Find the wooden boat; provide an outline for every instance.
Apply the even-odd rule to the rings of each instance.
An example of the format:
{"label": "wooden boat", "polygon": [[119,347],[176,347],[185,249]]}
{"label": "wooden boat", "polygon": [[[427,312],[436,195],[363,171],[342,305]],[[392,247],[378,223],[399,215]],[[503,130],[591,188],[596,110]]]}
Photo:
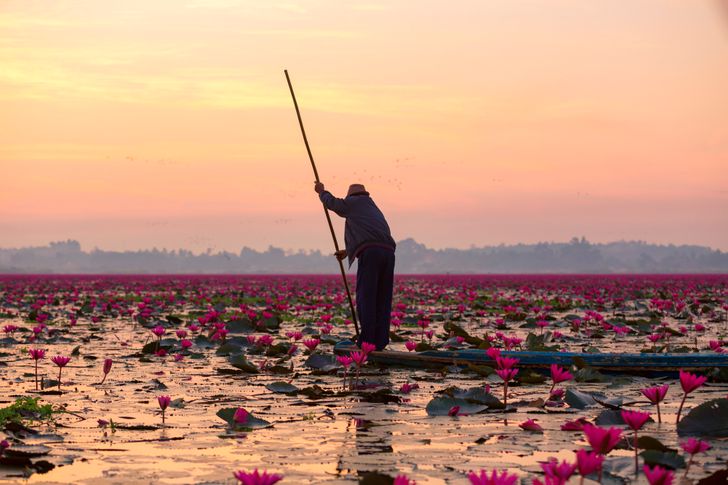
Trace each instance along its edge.
{"label": "wooden boat", "polygon": [[[691,372],[707,372],[715,368],[728,368],[728,354],[710,353],[666,353],[662,354],[642,353],[594,353],[519,351],[501,351],[502,356],[519,358],[518,368],[547,368],[552,364],[567,367],[573,365],[580,367],[587,366],[597,370],[613,373],[652,374],[676,374],[680,369]],[[387,350],[370,352],[368,361],[384,365],[424,368],[429,367],[441,368],[449,365],[465,366],[471,365],[484,366],[495,366],[494,362],[489,358],[484,350],[476,349],[463,349],[459,350],[431,350],[420,352],[410,352]],[[337,343],[334,350],[336,354],[347,354],[351,351],[359,350],[350,340]]]}

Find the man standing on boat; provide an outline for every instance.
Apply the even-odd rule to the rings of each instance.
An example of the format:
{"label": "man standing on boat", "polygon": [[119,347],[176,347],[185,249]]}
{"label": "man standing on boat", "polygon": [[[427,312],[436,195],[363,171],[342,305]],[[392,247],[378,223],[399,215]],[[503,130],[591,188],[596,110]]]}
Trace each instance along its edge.
{"label": "man standing on boat", "polygon": [[360,347],[363,342],[373,343],[378,351],[384,349],[389,342],[389,335],[392,301],[396,243],[392,237],[386,220],[383,214],[373,201],[363,184],[351,184],[345,199],[337,198],[324,188],[322,183],[316,181],[314,188],[323,204],[338,215],[346,219],[344,236],[346,249],[338,251],[335,255],[340,261],[348,257],[349,266],[358,258],[356,294],[356,307],[361,327],[361,333],[357,342]]}

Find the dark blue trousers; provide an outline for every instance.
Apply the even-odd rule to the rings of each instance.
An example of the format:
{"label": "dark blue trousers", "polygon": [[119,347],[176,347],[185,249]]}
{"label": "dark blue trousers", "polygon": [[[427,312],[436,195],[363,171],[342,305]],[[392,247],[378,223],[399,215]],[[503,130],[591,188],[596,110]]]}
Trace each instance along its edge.
{"label": "dark blue trousers", "polygon": [[383,247],[369,247],[360,253],[358,257],[357,283],[356,290],[356,304],[359,321],[361,328],[357,345],[366,342],[376,345],[377,351],[385,348],[389,342],[390,320],[391,316],[395,257],[394,251]]}

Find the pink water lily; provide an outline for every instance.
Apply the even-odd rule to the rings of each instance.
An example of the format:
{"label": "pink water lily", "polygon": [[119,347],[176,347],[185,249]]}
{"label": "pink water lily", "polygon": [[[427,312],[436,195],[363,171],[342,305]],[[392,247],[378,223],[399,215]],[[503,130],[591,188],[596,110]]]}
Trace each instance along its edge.
{"label": "pink water lily", "polygon": [[164,425],[165,421],[165,414],[167,407],[171,404],[171,400],[170,396],[166,395],[162,395],[157,397],[158,403],[162,411],[162,422]]}
{"label": "pink water lily", "polygon": [[689,438],[687,441],[680,443],[681,448],[690,455],[688,464],[685,471],[684,476],[687,477],[688,473],[693,462],[694,456],[695,454],[702,453],[706,451],[711,448],[710,443],[693,438]]}
{"label": "pink water lily", "polygon": [[633,445],[635,453],[634,463],[635,461],[635,475],[638,475],[638,431],[650,418],[650,414],[645,412],[625,410],[621,410],[621,416],[626,424],[634,431],[634,441]]}
{"label": "pink water lily", "polygon": [[60,392],[61,386],[61,377],[62,369],[69,363],[71,359],[70,357],[62,356],[59,355],[52,358],[51,361],[58,366],[59,370],[58,379],[58,387]]}
{"label": "pink water lily", "polygon": [[649,485],[672,485],[674,477],[674,473],[673,472],[658,465],[653,468],[647,465],[644,465],[643,468],[644,473]]}
{"label": "pink water lily", "polygon": [[409,352],[413,351],[416,349],[416,345],[417,345],[415,342],[410,340],[405,343],[405,346]]}
{"label": "pink water lily", "polygon": [[306,339],[301,342],[307,347],[307,349],[311,352],[313,352],[319,344],[321,340],[313,338],[311,339]]}
{"label": "pink water lily", "polygon": [[527,431],[539,433],[543,433],[543,429],[540,425],[536,423],[534,419],[529,419],[517,425],[521,428]]}
{"label": "pink water lily", "polygon": [[584,418],[579,418],[572,421],[568,421],[561,425],[560,429],[563,431],[583,431],[584,426],[590,423]]}
{"label": "pink water lily", "polygon": [[656,405],[658,414],[658,423],[661,423],[660,403],[665,397],[667,393],[669,388],[669,384],[663,384],[665,385],[648,388],[641,391],[644,396],[653,404]]}
{"label": "pink water lily", "polygon": [[595,472],[600,471],[605,458],[605,456],[596,452],[583,449],[579,449],[576,453],[577,465],[577,469],[580,475],[584,477]]}
{"label": "pink water lily", "polygon": [[103,364],[103,373],[104,375],[100,384],[104,383],[111,369],[113,363],[112,359],[108,358],[105,358]]}
{"label": "pink water lily", "polygon": [[243,425],[247,423],[249,416],[249,412],[245,409],[240,407],[235,410],[233,417],[233,421],[238,425]]}
{"label": "pink water lily", "polygon": [[555,458],[550,458],[547,462],[541,463],[541,467],[547,479],[547,483],[549,482],[553,483],[564,484],[568,481],[575,471],[577,467],[577,463],[570,463],[565,460],[560,462]]}
{"label": "pink water lily", "polygon": [[508,383],[509,381],[514,379],[518,372],[518,369],[498,369],[494,372],[503,380],[504,390],[504,411],[507,407],[507,403]]}
{"label": "pink water lily", "polygon": [[365,353],[366,354],[368,354],[373,351],[376,350],[376,345],[366,342],[362,342],[361,347],[361,351]]}
{"label": "pink water lily", "polygon": [[29,354],[34,361],[35,375],[35,389],[38,390],[38,361],[44,358],[46,351],[43,349],[29,349]]}
{"label": "pink water lily", "polygon": [[591,424],[585,424],[583,430],[586,437],[593,450],[604,455],[608,454],[616,445],[619,441],[621,436],[621,430],[613,427],[607,429]]}
{"label": "pink water lily", "polygon": [[708,377],[693,374],[680,370],[679,374],[680,382],[683,392],[683,396],[677,414],[676,423],[679,423],[683,406],[688,395],[689,394],[703,385],[706,381]]}
{"label": "pink water lily", "polygon": [[255,468],[253,472],[248,472],[241,470],[233,473],[234,477],[241,482],[242,485],[272,485],[283,479],[283,475],[277,474],[270,474],[265,470],[261,473]]}
{"label": "pink water lily", "polygon": [[485,469],[478,472],[473,472],[469,473],[468,478],[472,485],[514,485],[518,479],[518,476],[514,474],[510,474],[507,470],[502,470],[500,473],[495,469],[490,472],[490,477]]}
{"label": "pink water lily", "polygon": [[407,476],[403,474],[398,474],[395,478],[393,482],[393,485],[417,485],[415,480],[410,480]]}

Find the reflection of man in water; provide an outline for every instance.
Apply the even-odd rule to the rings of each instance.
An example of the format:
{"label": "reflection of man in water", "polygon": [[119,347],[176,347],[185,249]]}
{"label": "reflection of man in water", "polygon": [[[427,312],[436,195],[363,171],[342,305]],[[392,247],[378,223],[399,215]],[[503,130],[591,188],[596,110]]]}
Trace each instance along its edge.
{"label": "reflection of man in water", "polygon": [[323,204],[338,215],[345,218],[345,249],[337,252],[336,256],[340,261],[348,256],[349,266],[358,258],[356,294],[357,313],[361,324],[361,332],[357,345],[367,342],[375,345],[377,350],[383,350],[389,342],[389,335],[392,299],[396,244],[391,235],[389,227],[383,214],[373,201],[363,185],[359,184],[351,184],[345,199],[335,198],[320,182],[315,182],[315,190]]}

